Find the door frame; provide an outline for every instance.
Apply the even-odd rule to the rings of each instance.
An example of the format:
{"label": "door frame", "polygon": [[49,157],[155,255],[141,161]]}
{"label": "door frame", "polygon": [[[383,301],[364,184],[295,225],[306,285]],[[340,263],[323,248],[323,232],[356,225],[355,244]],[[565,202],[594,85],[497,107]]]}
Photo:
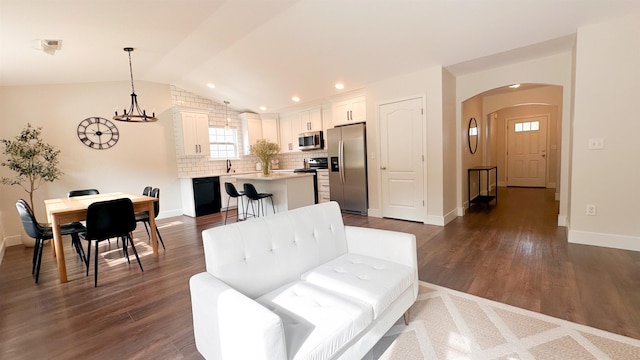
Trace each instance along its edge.
{"label": "door frame", "polygon": [[422,151],[424,155],[423,168],[423,179],[422,188],[424,200],[424,212],[422,215],[422,222],[426,224],[428,216],[428,195],[427,191],[428,171],[428,148],[427,144],[428,124],[426,120],[427,112],[427,97],[426,93],[421,93],[411,96],[407,96],[384,100],[376,103],[376,120],[375,129],[377,133],[376,149],[377,155],[375,159],[376,172],[378,181],[377,192],[379,208],[377,213],[370,210],[368,215],[383,218],[382,203],[383,199],[382,188],[382,175],[380,167],[381,141],[381,117],[380,108],[385,105],[416,99],[420,99],[422,104],[421,120],[423,124],[422,139]]}
{"label": "door frame", "polygon": [[547,188],[549,183],[549,149],[550,145],[549,140],[549,128],[551,120],[551,113],[545,113],[541,114],[513,117],[505,118],[504,122],[505,132],[504,145],[505,173],[505,186],[509,187],[508,186],[509,163],[508,152],[509,129],[508,127],[509,121],[513,120],[518,121],[525,121],[533,119],[542,117],[546,118],[546,127],[545,152],[546,156],[545,161],[545,184],[544,188]]}

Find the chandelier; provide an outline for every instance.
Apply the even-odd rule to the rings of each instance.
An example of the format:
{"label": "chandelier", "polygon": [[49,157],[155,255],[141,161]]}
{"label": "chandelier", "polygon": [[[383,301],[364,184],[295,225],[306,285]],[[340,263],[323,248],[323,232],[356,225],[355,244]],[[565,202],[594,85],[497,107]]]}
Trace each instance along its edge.
{"label": "chandelier", "polygon": [[137,100],[137,96],[135,92],[134,85],[132,69],[131,60],[131,52],[135,49],[131,47],[127,47],[123,50],[128,52],[131,82],[132,89],[131,98],[131,104],[128,111],[125,108],[122,115],[118,115],[117,110],[113,119],[118,121],[133,122],[154,122],[158,120],[155,116],[155,112],[150,116],[146,114],[145,110],[141,110],[138,104]]}

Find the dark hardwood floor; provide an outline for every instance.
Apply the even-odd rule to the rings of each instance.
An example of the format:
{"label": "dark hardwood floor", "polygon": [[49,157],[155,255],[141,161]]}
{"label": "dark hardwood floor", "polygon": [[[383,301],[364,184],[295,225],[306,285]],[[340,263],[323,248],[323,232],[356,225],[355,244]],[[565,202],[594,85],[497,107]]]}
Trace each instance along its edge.
{"label": "dark hardwood floor", "polygon": [[[111,249],[99,263],[99,288],[93,288],[93,271],[86,278],[83,266],[71,248],[69,239],[65,245],[69,282],[60,285],[50,246],[45,247],[39,285],[34,283],[30,273],[32,250],[21,246],[7,248],[0,270],[0,359],[70,359],[81,358],[104,359],[201,359],[194,346],[188,279],[205,268],[200,233],[204,229],[222,224],[223,216],[218,214],[195,219],[183,216],[158,221],[167,249],[157,258],[153,258],[144,227],[139,226],[134,234],[144,270],[140,271],[134,260],[129,266],[112,240]],[[552,189],[500,188],[498,206],[474,208],[445,227],[432,226],[405,221],[344,215],[346,224],[415,233],[418,240],[419,278],[425,281],[560,318],[640,339],[640,253],[567,243],[566,229],[557,227],[557,207]]]}

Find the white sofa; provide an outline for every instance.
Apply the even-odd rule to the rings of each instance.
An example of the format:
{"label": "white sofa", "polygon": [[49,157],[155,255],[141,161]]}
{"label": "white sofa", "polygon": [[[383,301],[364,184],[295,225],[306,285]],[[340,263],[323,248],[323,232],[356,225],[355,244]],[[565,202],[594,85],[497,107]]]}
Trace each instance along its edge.
{"label": "white sofa", "polygon": [[368,228],[344,226],[338,203],[331,202],[304,207],[269,216],[206,230],[202,232],[206,266],[206,271],[192,276],[190,282],[195,341],[198,350],[206,359],[361,359],[403,314],[408,322],[408,309],[415,302],[418,292],[416,246],[415,235]]}

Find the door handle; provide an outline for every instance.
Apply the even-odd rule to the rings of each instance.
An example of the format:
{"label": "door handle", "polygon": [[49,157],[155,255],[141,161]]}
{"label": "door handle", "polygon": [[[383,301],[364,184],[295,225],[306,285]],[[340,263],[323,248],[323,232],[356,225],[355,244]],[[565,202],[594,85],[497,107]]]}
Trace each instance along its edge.
{"label": "door handle", "polygon": [[546,158],[546,154],[544,154],[540,155],[544,158]]}
{"label": "door handle", "polygon": [[386,170],[387,169],[386,166],[381,166],[380,169],[382,170]]}

